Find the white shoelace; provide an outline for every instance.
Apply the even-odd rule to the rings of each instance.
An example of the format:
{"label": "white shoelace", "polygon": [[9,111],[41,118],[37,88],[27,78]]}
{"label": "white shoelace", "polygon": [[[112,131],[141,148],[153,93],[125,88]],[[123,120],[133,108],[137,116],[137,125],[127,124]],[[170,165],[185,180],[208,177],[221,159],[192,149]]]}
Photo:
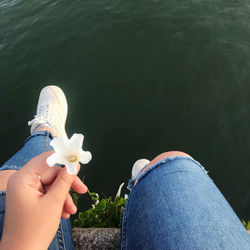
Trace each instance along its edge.
{"label": "white shoelace", "polygon": [[50,102],[43,104],[39,106],[37,113],[34,118],[34,119],[28,122],[28,125],[31,126],[34,124],[37,124],[39,126],[41,124],[48,123],[53,115],[54,112],[52,103]]}

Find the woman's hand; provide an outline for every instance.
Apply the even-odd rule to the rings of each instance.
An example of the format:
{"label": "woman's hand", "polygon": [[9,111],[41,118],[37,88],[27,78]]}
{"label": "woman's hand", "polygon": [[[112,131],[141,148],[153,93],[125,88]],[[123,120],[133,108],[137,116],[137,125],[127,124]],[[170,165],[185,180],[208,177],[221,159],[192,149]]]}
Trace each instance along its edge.
{"label": "woman's hand", "polygon": [[67,218],[72,214],[76,212],[76,208],[69,193],[70,187],[79,193],[83,193],[87,192],[87,188],[77,176],[68,174],[65,168],[55,167],[51,168],[46,164],[46,160],[53,152],[45,152],[29,161],[26,165],[17,172],[11,176],[8,182],[6,196],[6,210],[4,228],[1,242],[0,249],[20,249],[30,250],[47,249],[57,231],[60,221],[61,216]]}

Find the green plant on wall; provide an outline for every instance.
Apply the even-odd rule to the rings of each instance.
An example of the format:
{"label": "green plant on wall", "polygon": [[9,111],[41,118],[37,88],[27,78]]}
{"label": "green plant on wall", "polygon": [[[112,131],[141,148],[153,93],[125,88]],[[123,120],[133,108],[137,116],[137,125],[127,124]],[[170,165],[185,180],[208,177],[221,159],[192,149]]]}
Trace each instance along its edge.
{"label": "green plant on wall", "polygon": [[243,220],[242,219],[243,226],[248,230],[250,230],[250,221],[247,221],[247,222]]}
{"label": "green plant on wall", "polygon": [[[120,227],[121,223],[122,215],[126,201],[127,197],[120,197],[121,190],[124,184],[123,182],[119,188],[116,197],[113,199],[110,197],[99,200],[99,195],[96,193],[87,191],[93,201],[92,208],[85,211],[78,213],[77,218],[73,222],[73,227],[82,227],[86,228],[90,227],[95,228],[107,228]],[[72,195],[75,204],[77,205],[78,197],[77,193],[73,193]]]}

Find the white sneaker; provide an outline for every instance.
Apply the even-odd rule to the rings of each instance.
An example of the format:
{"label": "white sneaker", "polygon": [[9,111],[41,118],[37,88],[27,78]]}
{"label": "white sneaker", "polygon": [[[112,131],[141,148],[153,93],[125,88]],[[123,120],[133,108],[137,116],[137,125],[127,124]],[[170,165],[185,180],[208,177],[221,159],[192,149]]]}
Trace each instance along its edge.
{"label": "white sneaker", "polygon": [[37,112],[33,120],[29,121],[28,124],[31,128],[31,134],[37,131],[38,128],[42,125],[50,127],[54,133],[52,135],[59,137],[68,138],[65,129],[65,124],[67,116],[68,108],[67,101],[63,91],[59,87],[55,86],[46,86],[41,90],[38,102],[37,108]]}
{"label": "white sneaker", "polygon": [[132,178],[136,178],[141,170],[149,163],[151,162],[147,159],[140,159],[136,161],[133,166],[132,171]]}

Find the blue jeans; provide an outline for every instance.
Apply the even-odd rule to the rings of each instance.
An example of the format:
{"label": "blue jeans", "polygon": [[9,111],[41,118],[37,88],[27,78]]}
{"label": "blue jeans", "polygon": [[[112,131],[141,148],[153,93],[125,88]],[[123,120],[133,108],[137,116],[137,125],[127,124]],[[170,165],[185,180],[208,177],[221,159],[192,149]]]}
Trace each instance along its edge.
{"label": "blue jeans", "polygon": [[250,250],[250,237],[240,221],[228,203],[200,164],[191,158],[176,156],[177,157],[167,158],[147,168],[138,176],[136,186],[133,178],[128,185],[131,190],[123,215],[121,238],[121,246],[122,250],[143,249],[178,249],[193,250],[197,249],[201,250],[210,249],[214,250],[219,249],[245,250]]}
{"label": "blue jeans", "polygon": [[[52,138],[53,138],[49,132],[45,131],[35,133],[26,140],[24,147],[20,150],[10,159],[2,166],[0,167],[0,171],[7,170],[18,170],[23,166],[30,160],[43,152],[47,151],[52,150],[51,146],[49,144]],[[48,249],[51,250],[73,250],[74,248],[73,244],[71,224],[70,219],[61,219],[59,227],[55,236]],[[1,239],[3,228],[4,219],[5,211],[5,201],[6,191],[0,191],[0,239]]]}
{"label": "blue jeans", "polygon": [[[250,249],[250,238],[239,220],[228,203],[199,163],[190,158],[184,157],[174,157],[172,158],[167,158],[149,167],[137,177],[138,184],[134,185],[135,179],[130,180],[129,185],[131,192],[124,210],[121,235],[121,249],[183,249],[187,250],[200,249]],[[28,138],[23,148],[18,152],[0,168],[0,170],[19,169],[32,158],[45,151],[51,150],[49,143],[53,137],[47,132],[38,132]],[[61,249],[73,250],[72,234],[70,220],[62,219],[58,230],[48,250]],[[5,192],[0,190],[0,239],[2,234],[5,209]]]}

